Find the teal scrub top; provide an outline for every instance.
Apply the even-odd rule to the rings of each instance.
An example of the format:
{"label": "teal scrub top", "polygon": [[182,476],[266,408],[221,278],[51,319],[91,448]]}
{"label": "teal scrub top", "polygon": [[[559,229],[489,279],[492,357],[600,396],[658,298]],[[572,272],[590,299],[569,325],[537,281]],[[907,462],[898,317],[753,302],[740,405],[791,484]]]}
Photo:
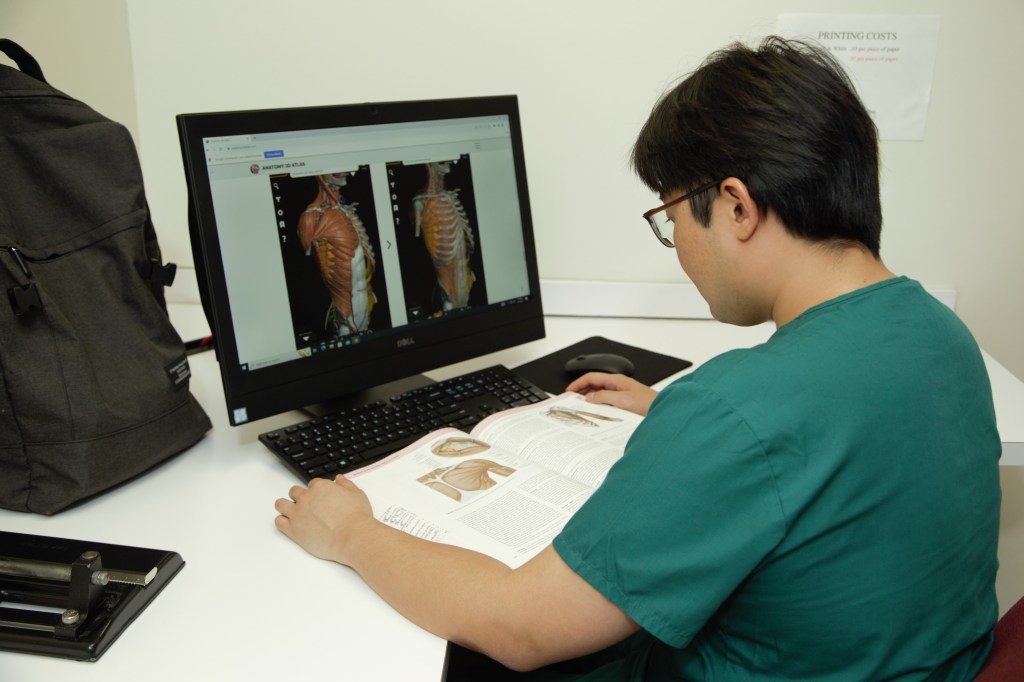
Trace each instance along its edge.
{"label": "teal scrub top", "polygon": [[900,277],[861,289],[810,309],[758,346],[721,355],[663,390],[603,484],[554,541],[556,551],[571,568],[637,622],[644,630],[604,656],[611,660],[582,680],[878,680],[971,679],[988,653],[997,610],[994,586],[1000,499],[998,464],[1001,451],[987,374],[977,344],[959,319],[913,281]]}

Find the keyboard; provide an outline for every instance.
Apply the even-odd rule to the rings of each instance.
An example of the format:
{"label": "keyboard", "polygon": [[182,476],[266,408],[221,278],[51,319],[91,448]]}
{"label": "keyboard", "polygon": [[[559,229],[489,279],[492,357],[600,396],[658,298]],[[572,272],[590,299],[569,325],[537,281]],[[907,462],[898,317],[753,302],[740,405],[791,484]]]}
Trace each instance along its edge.
{"label": "keyboard", "polygon": [[547,393],[503,366],[497,365],[483,370],[466,374],[372,402],[356,406],[259,435],[259,440],[305,481],[320,477],[332,478],[338,474],[364,466],[409,445],[434,430],[447,426],[467,430],[486,416],[505,409],[535,403],[548,398]]}

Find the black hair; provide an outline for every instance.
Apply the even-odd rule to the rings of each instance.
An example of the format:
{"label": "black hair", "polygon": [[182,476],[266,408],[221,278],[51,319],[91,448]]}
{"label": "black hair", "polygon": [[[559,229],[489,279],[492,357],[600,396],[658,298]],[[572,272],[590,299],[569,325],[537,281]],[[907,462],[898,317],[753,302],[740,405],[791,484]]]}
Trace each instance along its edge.
{"label": "black hair", "polygon": [[[823,47],[770,36],[754,49],[737,43],[712,55],[694,72],[660,99],[641,131],[632,151],[632,165],[642,182],[662,195],[735,176],[743,181],[760,210],[772,210],[791,233],[816,242],[859,241],[878,257],[882,218],[880,202],[877,129],[844,70]],[[710,222],[710,205],[718,189],[710,189],[690,201],[695,218],[705,226]]]}

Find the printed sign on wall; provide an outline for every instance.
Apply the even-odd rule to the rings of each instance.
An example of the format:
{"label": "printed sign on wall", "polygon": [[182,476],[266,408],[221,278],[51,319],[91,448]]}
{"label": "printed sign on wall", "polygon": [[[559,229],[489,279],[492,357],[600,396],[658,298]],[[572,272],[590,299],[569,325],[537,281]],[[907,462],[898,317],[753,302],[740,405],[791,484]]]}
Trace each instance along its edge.
{"label": "printed sign on wall", "polygon": [[940,21],[936,15],[785,14],[779,16],[777,27],[779,34],[788,38],[809,40],[828,48],[849,73],[878,128],[881,140],[923,140],[929,106]]}

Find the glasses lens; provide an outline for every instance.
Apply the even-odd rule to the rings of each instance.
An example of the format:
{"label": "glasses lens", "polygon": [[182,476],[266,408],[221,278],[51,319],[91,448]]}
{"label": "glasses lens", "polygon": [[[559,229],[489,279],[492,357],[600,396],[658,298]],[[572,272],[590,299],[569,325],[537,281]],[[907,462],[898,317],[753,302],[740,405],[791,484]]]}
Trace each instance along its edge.
{"label": "glasses lens", "polygon": [[666,210],[662,209],[651,215],[649,219],[662,239],[671,243],[673,238],[673,223],[670,221]]}

